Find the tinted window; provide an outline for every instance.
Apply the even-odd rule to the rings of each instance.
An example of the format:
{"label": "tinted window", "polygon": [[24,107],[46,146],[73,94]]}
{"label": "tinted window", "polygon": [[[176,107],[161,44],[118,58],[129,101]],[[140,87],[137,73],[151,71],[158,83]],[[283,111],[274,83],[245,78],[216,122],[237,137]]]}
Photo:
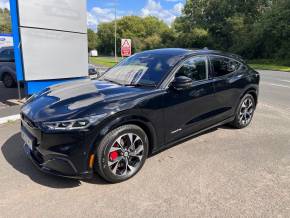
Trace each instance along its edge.
{"label": "tinted window", "polygon": [[176,74],[176,78],[178,76],[185,76],[190,78],[194,81],[203,80],[207,78],[207,72],[206,57],[193,57],[195,58],[191,58],[185,61],[182,66],[178,71]]}
{"label": "tinted window", "polygon": [[8,49],[5,49],[7,50],[3,50],[0,54],[0,57],[4,59],[8,59],[10,57],[10,53]]}
{"label": "tinted window", "polygon": [[232,59],[227,58],[223,57],[216,56],[212,56],[211,58],[210,56],[210,61],[212,66],[213,74],[214,77],[218,77],[221,76],[226,75],[235,71],[239,69],[241,65],[240,63]]}
{"label": "tinted window", "polygon": [[5,60],[10,60],[14,59],[14,51],[11,49],[7,49],[3,50],[0,54],[0,59]]}
{"label": "tinted window", "polygon": [[141,53],[132,56],[124,60],[120,63],[105,73],[100,79],[107,80],[121,84],[126,85],[134,85],[138,84],[149,85],[158,85],[161,81],[168,73],[173,67],[180,59],[180,57],[175,55],[167,54],[142,53]]}

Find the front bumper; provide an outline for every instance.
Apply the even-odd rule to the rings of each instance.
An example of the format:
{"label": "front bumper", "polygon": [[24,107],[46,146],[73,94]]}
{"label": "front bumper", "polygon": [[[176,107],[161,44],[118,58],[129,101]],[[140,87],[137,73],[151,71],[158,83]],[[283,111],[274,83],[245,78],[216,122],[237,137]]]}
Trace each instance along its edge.
{"label": "front bumper", "polygon": [[28,125],[27,121],[22,120],[21,125],[21,131],[31,138],[34,143],[31,147],[24,143],[24,150],[29,158],[37,168],[46,173],[58,176],[80,179],[89,179],[93,177],[93,169],[90,168],[88,162],[89,157],[92,151],[93,140],[92,133],[74,133],[50,134],[42,132],[40,129],[34,126]]}
{"label": "front bumper", "polygon": [[25,144],[24,145],[24,150],[26,154],[35,166],[41,171],[48,174],[69,178],[80,179],[88,179],[92,178],[93,172],[87,172],[80,174],[78,174],[78,173],[75,166],[68,159],[56,157],[45,161],[43,161],[41,156],[42,156],[38,151],[34,151],[30,150],[29,146]]}

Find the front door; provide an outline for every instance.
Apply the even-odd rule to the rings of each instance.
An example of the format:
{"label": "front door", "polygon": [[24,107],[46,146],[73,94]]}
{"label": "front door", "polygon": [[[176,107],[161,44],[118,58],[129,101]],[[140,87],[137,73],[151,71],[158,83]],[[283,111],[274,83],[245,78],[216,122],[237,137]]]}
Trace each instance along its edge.
{"label": "front door", "polygon": [[211,120],[214,115],[212,110],[213,106],[212,106],[214,90],[212,83],[208,78],[208,61],[206,56],[196,56],[185,60],[176,72],[174,77],[183,76],[190,77],[193,81],[191,88],[183,90],[175,90],[172,88],[168,88],[167,92],[164,96],[165,106],[164,112],[165,118],[165,139],[166,143],[169,143],[190,134],[198,131],[211,125],[212,124]]}

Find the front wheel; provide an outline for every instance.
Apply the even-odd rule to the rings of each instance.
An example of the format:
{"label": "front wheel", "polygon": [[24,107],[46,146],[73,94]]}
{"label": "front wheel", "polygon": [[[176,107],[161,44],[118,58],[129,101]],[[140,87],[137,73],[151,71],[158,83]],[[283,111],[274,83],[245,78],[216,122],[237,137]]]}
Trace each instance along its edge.
{"label": "front wheel", "polygon": [[235,119],[231,124],[234,127],[239,129],[247,127],[251,122],[253,117],[256,106],[256,104],[255,100],[251,94],[246,94],[241,100],[237,110],[236,112]]}
{"label": "front wheel", "polygon": [[107,181],[112,183],[121,182],[126,180],[132,177],[137,174],[144,164],[148,154],[148,146],[149,148],[148,139],[146,133],[139,127],[135,125],[124,125],[112,131],[106,135],[97,148],[96,155],[95,169],[99,175]]}
{"label": "front wheel", "polygon": [[4,86],[7,88],[12,88],[16,86],[16,83],[13,77],[9,73],[5,73],[2,79],[3,81]]}

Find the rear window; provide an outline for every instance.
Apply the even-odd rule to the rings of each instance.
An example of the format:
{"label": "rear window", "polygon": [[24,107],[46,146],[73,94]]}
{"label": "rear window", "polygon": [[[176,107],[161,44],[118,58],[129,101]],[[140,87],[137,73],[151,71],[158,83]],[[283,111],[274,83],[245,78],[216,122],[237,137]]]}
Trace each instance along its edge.
{"label": "rear window", "polygon": [[218,56],[210,56],[210,61],[214,77],[218,77],[226,75],[234,72],[240,68],[241,66],[241,65],[238,61],[232,60],[234,59]]}

